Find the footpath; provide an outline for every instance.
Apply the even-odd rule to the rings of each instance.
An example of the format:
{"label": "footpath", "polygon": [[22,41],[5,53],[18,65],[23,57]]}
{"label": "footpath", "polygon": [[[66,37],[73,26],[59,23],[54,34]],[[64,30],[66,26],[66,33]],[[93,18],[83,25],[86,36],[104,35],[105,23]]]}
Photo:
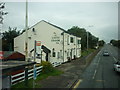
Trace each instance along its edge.
{"label": "footpath", "polygon": [[42,87],[40,88],[73,88],[73,87],[78,79],[80,78],[82,73],[84,72],[85,68],[89,65],[91,61],[96,55],[99,51],[100,50],[97,50],[87,56],[79,58],[80,59],[73,60],[70,62],[65,63],[57,67],[54,68],[56,68],[63,71],[64,73],[58,76],[49,76],[49,77],[45,79],[40,81],[39,83]]}

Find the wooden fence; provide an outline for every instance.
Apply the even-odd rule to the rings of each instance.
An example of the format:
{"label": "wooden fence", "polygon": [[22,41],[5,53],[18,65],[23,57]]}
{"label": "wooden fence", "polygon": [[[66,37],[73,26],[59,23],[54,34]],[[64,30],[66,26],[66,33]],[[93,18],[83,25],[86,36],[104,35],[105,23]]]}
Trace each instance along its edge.
{"label": "wooden fence", "polygon": [[[11,85],[18,84],[16,83],[21,82],[25,80],[25,70],[22,70],[24,71],[11,76]],[[34,73],[34,69],[30,69],[29,71],[28,69],[28,73],[27,76],[28,74],[28,79],[34,78],[33,77]],[[36,76],[38,76],[42,70],[43,66],[39,66],[41,67],[36,67]]]}

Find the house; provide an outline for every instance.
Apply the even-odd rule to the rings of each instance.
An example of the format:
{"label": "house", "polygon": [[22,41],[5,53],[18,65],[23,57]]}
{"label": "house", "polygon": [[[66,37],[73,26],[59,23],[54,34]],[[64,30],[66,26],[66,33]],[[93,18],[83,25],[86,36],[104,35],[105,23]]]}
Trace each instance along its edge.
{"label": "house", "polygon": [[[42,20],[33,26],[29,28],[28,33],[28,52],[30,60],[33,60],[35,56],[36,58],[36,62],[40,63],[42,61],[48,61],[52,63],[56,62],[60,62],[61,63],[66,62],[70,59],[75,59],[73,58],[78,57],[78,59],[81,55],[81,46],[80,42],[81,38],[70,34],[65,30],[61,28],[46,21]],[[14,50],[19,52],[25,55],[25,35],[26,37],[25,31],[24,33],[15,38],[14,39]],[[34,55],[35,49],[35,44],[36,40],[38,42],[40,46],[38,51],[40,51],[39,54]]]}

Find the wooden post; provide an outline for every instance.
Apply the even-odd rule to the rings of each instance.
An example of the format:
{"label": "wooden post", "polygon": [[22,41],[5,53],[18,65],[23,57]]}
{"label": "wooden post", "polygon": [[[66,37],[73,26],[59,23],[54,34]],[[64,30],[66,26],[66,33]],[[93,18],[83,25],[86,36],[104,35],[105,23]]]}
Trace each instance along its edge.
{"label": "wooden post", "polygon": [[28,84],[28,67],[25,67],[25,85],[27,88]]}

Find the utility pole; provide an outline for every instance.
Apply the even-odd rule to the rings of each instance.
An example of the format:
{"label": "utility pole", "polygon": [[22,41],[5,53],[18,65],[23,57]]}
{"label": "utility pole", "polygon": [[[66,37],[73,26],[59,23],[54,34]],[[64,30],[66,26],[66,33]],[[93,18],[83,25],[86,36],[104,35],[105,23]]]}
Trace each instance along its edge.
{"label": "utility pole", "polygon": [[89,46],[88,42],[89,44],[89,42],[88,38],[89,40],[88,32],[87,30],[87,52],[89,47]]}
{"label": "utility pole", "polygon": [[64,48],[65,50],[64,45],[64,35],[65,35],[63,31],[63,64],[64,62],[64,51],[65,53]]}
{"label": "utility pole", "polygon": [[25,30],[26,28],[25,32],[26,34],[25,41],[25,60],[28,61],[28,1],[26,0],[26,10],[25,23]]}
{"label": "utility pole", "polygon": [[[88,53],[89,43],[89,32],[87,30],[87,51]],[[93,25],[89,25],[88,27],[93,27]]]}

